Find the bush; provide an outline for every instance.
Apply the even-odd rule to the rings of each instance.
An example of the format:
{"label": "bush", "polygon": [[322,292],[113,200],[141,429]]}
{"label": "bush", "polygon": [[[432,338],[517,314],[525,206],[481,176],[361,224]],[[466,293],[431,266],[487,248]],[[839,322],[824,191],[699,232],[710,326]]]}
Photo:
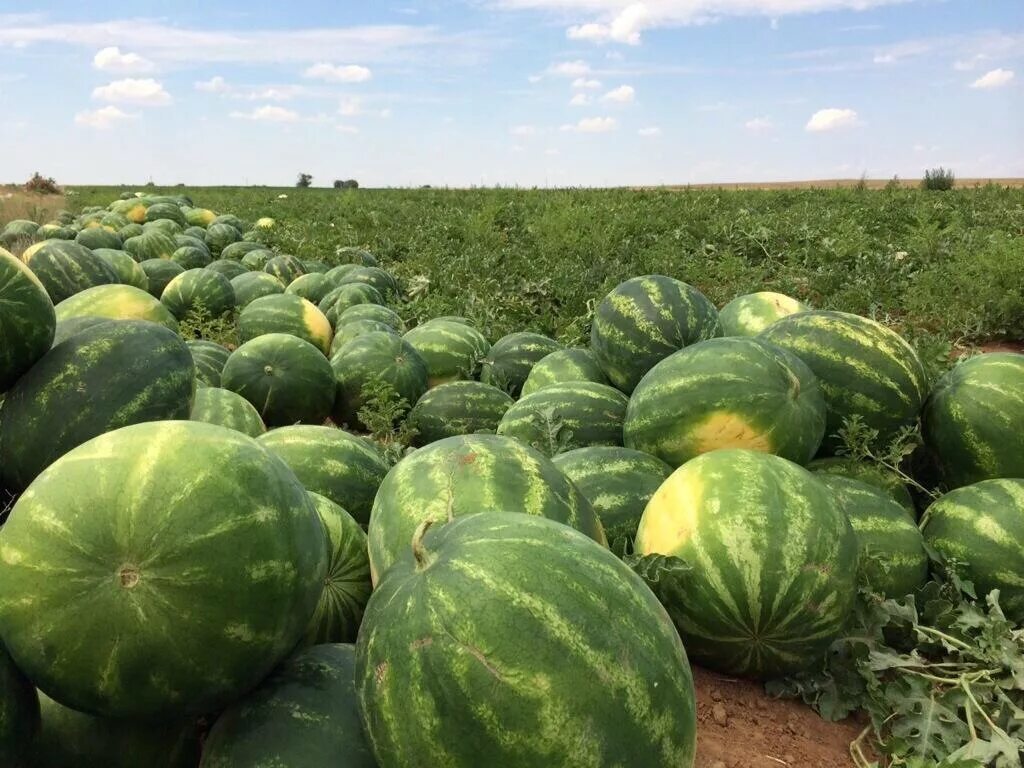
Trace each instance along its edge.
{"label": "bush", "polygon": [[955,176],[953,171],[940,167],[936,169],[927,170],[921,185],[923,190],[936,191],[948,191],[953,189],[955,185]]}
{"label": "bush", "polygon": [[311,174],[305,173],[300,173],[298,179],[296,183],[296,187],[301,188],[307,188],[311,187],[313,178]]}
{"label": "bush", "polygon": [[353,179],[347,180],[335,180],[333,184],[334,189],[339,189],[343,190],[348,189],[358,189],[359,185],[358,181]]}
{"label": "bush", "polygon": [[36,171],[27,183],[23,186],[26,192],[38,194],[61,194],[61,190],[55,181],[52,177],[44,177]]}

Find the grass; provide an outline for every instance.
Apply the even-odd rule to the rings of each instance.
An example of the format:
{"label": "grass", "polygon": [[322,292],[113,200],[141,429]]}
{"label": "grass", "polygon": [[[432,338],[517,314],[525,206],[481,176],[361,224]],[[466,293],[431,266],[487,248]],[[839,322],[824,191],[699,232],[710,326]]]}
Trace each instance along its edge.
{"label": "grass", "polygon": [[51,220],[59,211],[67,207],[68,202],[64,195],[44,195],[26,192],[19,186],[6,186],[0,185],[0,224],[17,219],[24,219],[44,223]]}

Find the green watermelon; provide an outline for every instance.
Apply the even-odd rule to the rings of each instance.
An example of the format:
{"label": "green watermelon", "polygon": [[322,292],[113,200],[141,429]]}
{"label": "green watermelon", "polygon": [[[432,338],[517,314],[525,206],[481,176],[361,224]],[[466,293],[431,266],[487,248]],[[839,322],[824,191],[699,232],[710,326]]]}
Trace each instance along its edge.
{"label": "green watermelon", "polygon": [[143,233],[158,232],[174,239],[183,233],[183,228],[173,221],[166,219],[161,219],[143,224]]}
{"label": "green watermelon", "polygon": [[184,273],[185,269],[179,264],[168,259],[154,259],[141,262],[140,266],[148,277],[148,292],[157,299],[161,297],[166,286],[176,277]]}
{"label": "green watermelon", "polygon": [[360,320],[373,320],[390,326],[401,335],[406,329],[406,324],[398,314],[393,310],[377,304],[360,304],[351,306],[338,314],[336,324],[338,328],[346,324]]}
{"label": "green watermelon", "polygon": [[186,270],[207,267],[211,262],[211,258],[207,251],[194,247],[185,245],[177,248],[169,259],[179,264]]}
{"label": "green watermelon", "polygon": [[170,280],[159,299],[177,319],[181,320],[192,313],[203,312],[212,317],[220,317],[232,311],[235,306],[235,294],[230,281],[219,273],[200,268],[188,270]]}
{"label": "green watermelon", "polygon": [[481,362],[490,350],[490,344],[480,332],[470,326],[443,320],[434,320],[423,324],[407,332],[403,337],[419,354],[426,364],[428,372],[428,388],[452,381],[474,379],[478,374]]}
{"label": "green watermelon", "polygon": [[885,491],[911,515],[916,517],[916,510],[913,498],[905,482],[895,473],[876,464],[859,461],[849,457],[828,457],[813,460],[806,468],[816,474],[832,474],[860,481]]}
{"label": "green watermelon", "polygon": [[259,438],[261,445],[282,459],[293,471],[307,490],[325,497],[346,510],[362,525],[367,525],[375,495],[388,470],[388,465],[371,443],[342,430],[327,426],[297,425],[271,430]]}
{"label": "green watermelon", "polygon": [[313,303],[318,303],[333,287],[324,274],[311,273],[298,276],[289,282],[285,292],[297,295]]}
{"label": "green watermelon", "polygon": [[119,320],[144,320],[161,325],[175,332],[178,332],[178,322],[162,303],[143,290],[129,285],[118,284],[96,286],[69,297],[56,306],[55,310],[58,323],[76,317],[100,317]]}
{"label": "green watermelon", "polygon": [[277,278],[285,286],[305,273],[301,263],[295,256],[281,255],[271,259],[264,265],[263,271]]}
{"label": "green watermelon", "polygon": [[772,453],[803,465],[812,459],[821,444],[826,424],[826,403],[817,380],[809,368],[794,355],[757,339],[739,337],[715,339],[691,345],[656,364],[640,381],[630,398],[624,426],[624,445],[659,457],[674,468],[699,455],[719,448],[744,448]]}
{"label": "green watermelon", "polygon": [[96,227],[81,230],[74,239],[79,244],[91,250],[102,249],[108,249],[119,250],[122,245],[122,238],[116,233],[101,227]]}
{"label": "green watermelon", "polygon": [[724,306],[718,313],[724,336],[730,337],[739,336],[756,336],[779,319],[800,312],[810,311],[810,307],[784,294],[772,292],[758,292],[739,296]]}
{"label": "green watermelon", "polygon": [[8,222],[3,228],[2,233],[21,237],[32,238],[38,230],[40,225],[33,221],[22,219],[16,219]]}
{"label": "green watermelon", "polygon": [[359,265],[351,263],[347,263],[336,266],[328,270],[325,275],[334,287],[340,287],[342,278],[357,268]]}
{"label": "green watermelon", "polygon": [[0,393],[5,391],[50,349],[54,337],[56,320],[54,307],[43,284],[28,267],[5,250],[0,249]]}
{"label": "green watermelon", "polygon": [[190,208],[184,212],[186,223],[191,226],[200,227],[204,229],[208,227],[216,218],[216,214],[212,210],[197,208]]}
{"label": "green watermelon", "polygon": [[71,318],[57,323],[53,343],[54,347],[75,335],[87,329],[109,321],[109,318],[89,316]]}
{"label": "green watermelon", "polygon": [[240,275],[250,272],[246,267],[237,262],[224,259],[219,259],[208,264],[205,268],[221,273],[230,280]]}
{"label": "green watermelon", "polygon": [[928,577],[929,561],[922,536],[912,515],[883,490],[863,482],[833,474],[820,474],[819,478],[833,493],[842,511],[847,515],[858,541],[860,570],[862,578],[873,591],[886,597],[900,598],[913,593],[924,584]]}
{"label": "green watermelon", "polygon": [[288,334],[273,333],[264,335],[243,344],[231,354],[222,372],[222,387],[240,395],[253,404],[268,427],[278,427],[302,422],[312,424],[322,423],[330,414],[335,398],[335,381],[331,365],[321,352],[311,344]]}
{"label": "green watermelon", "polygon": [[39,726],[39,703],[36,690],[32,684],[17,668],[4,647],[0,644],[0,765],[18,768],[27,756]]}
{"label": "green watermelon", "polygon": [[938,381],[925,405],[922,417],[922,427],[925,444],[940,466],[945,481],[952,488],[973,484],[982,480],[1024,476],[1024,354],[992,353],[975,356],[958,364]]}
{"label": "green watermelon", "polygon": [[140,224],[145,221],[147,204],[140,199],[136,198],[115,201],[110,207],[111,211],[125,216],[128,220],[136,224]]}
{"label": "green watermelon", "polygon": [[877,431],[877,444],[886,445],[896,436],[900,429],[914,424],[928,393],[929,384],[925,370],[913,348],[895,332],[872,320],[851,314],[828,311],[811,311],[791,315],[780,320],[765,330],[759,338],[781,347],[801,358],[818,378],[828,407],[828,420],[823,448],[833,450],[842,444],[837,435],[847,419],[860,416],[866,426]]}
{"label": "green watermelon", "polygon": [[482,365],[480,380],[485,383],[491,384],[509,393],[514,397],[518,396],[534,365],[549,354],[562,349],[562,345],[552,339],[536,333],[522,332],[507,335],[498,340],[491,348]]}
{"label": "green watermelon", "polygon": [[663,359],[686,346],[723,335],[716,308],[701,292],[686,283],[661,275],[648,275],[630,279],[617,286],[596,307],[591,330],[591,347],[610,382],[627,394],[631,393],[645,374]]}
{"label": "green watermelon", "polygon": [[357,645],[355,679],[366,732],[380,768],[419,766],[529,768],[610,768],[621,766],[688,768],[693,765],[696,745],[696,702],[687,654],[665,611],[638,577],[615,556],[585,536],[557,522],[519,514],[499,513],[463,516],[404,545],[398,562],[385,574],[370,599]]}
{"label": "green watermelon", "polygon": [[328,570],[320,600],[307,629],[303,643],[310,645],[338,642],[355,642],[364,611],[372,590],[366,535],[362,528],[349,513],[326,497],[311,492],[311,497],[324,525],[328,541],[329,557]]}
{"label": "green watermelon", "polygon": [[[63,226],[51,223],[40,226],[34,237],[35,242],[42,242],[48,240],[54,240],[73,241],[77,235],[78,230],[69,226]],[[15,241],[15,245],[18,240],[24,241],[23,236]]]}
{"label": "green watermelon", "polygon": [[144,229],[140,224],[134,223],[130,223],[127,225],[120,228],[118,232],[122,236],[122,241],[126,241],[127,239],[141,235],[144,233]]}
{"label": "green watermelon", "polygon": [[327,562],[325,531],[305,490],[286,465],[242,433],[198,422],[170,421],[139,424],[110,432],[83,444],[48,468],[18,501],[0,533],[0,625],[4,641],[19,667],[48,695],[80,711],[102,716],[159,719],[216,711],[258,684],[299,641],[322,592]]}
{"label": "green watermelon", "polygon": [[310,274],[315,273],[325,275],[332,268],[328,264],[322,261],[312,260],[302,260],[302,266],[306,274]]}
{"label": "green watermelon", "polygon": [[510,407],[503,417],[497,429],[498,434],[513,438],[550,456],[573,449],[601,445],[622,446],[623,424],[629,401],[621,392],[607,385],[588,382],[570,382],[565,384],[554,384],[524,397]]}
{"label": "green watermelon", "polygon": [[353,646],[325,644],[299,651],[287,660],[257,688],[221,714],[205,742],[201,768],[326,768],[330,766],[349,768],[378,768],[363,734],[354,682],[355,659]]}
{"label": "green watermelon", "polygon": [[186,341],[186,345],[189,349],[196,369],[196,378],[198,386],[220,387],[222,371],[231,353],[228,349],[214,342],[197,339]]}
{"label": "green watermelon", "polygon": [[209,249],[212,256],[219,257],[222,251],[226,249],[230,244],[241,240],[241,234],[239,230],[229,224],[221,223],[212,223],[206,230],[205,242]]}
{"label": "green watermelon", "polygon": [[360,283],[343,285],[328,292],[318,304],[319,308],[333,325],[336,325],[339,315],[350,307],[364,304],[383,305],[385,300],[379,291],[372,286]]}
{"label": "green watermelon", "polygon": [[158,230],[149,230],[140,235],[126,239],[121,247],[139,263],[154,259],[170,259],[178,247],[173,237]]}
{"label": "green watermelon", "polygon": [[372,254],[364,249],[353,246],[345,246],[336,249],[336,254],[337,258],[356,266],[365,266],[374,267],[378,266],[378,261]]}
{"label": "green watermelon", "polygon": [[241,257],[240,264],[249,270],[260,271],[277,255],[272,251],[262,248],[248,251]]}
{"label": "green watermelon", "polygon": [[1024,550],[1021,543],[1024,539],[1024,479],[992,479],[959,488],[941,497],[927,509],[922,519],[922,530],[926,544],[947,559],[957,561],[963,576],[973,582],[979,598],[998,588],[1000,605],[1008,618],[1016,624],[1024,621]]}
{"label": "green watermelon", "polygon": [[366,334],[374,332],[383,332],[397,335],[395,329],[389,325],[373,320],[360,320],[351,322],[338,327],[331,344],[330,356],[333,357],[341,348],[354,339]]}
{"label": "green watermelon", "polygon": [[601,384],[609,384],[592,350],[581,348],[569,348],[550,353],[534,365],[522,387],[522,395],[527,396],[549,385],[576,382],[589,382]]}
{"label": "green watermelon", "polygon": [[514,402],[508,394],[492,385],[471,381],[457,381],[440,385],[427,391],[418,401],[409,414],[407,420],[408,425],[417,431],[413,439],[413,445],[421,447],[445,438],[476,433],[495,433],[502,418]]}
{"label": "green watermelon", "polygon": [[154,222],[160,220],[168,220],[180,225],[183,229],[187,224],[185,216],[179,207],[172,203],[156,203],[149,206],[146,212],[146,222]]}
{"label": "green watermelon", "polygon": [[270,258],[274,254],[268,251],[265,245],[261,243],[250,241],[242,240],[230,244],[224,248],[221,254],[221,259],[238,261],[242,260],[244,256],[249,253],[258,251],[270,253]]}
{"label": "green watermelon", "polygon": [[415,350],[398,335],[388,332],[372,332],[353,339],[332,356],[331,363],[338,384],[333,419],[339,425],[346,424],[354,428],[364,428],[357,413],[366,403],[368,386],[382,383],[392,388],[399,398],[405,399],[405,412],[416,403],[428,387],[428,376],[426,364]]}
{"label": "green watermelon", "polygon": [[338,285],[360,283],[372,286],[387,300],[397,300],[399,296],[399,290],[397,282],[394,277],[384,270],[374,266],[358,266],[338,279]]}
{"label": "green watermelon", "polygon": [[231,214],[220,214],[213,220],[212,225],[218,225],[225,224],[233,227],[239,231],[244,231],[249,228],[244,221],[235,215]]}
{"label": "green watermelon", "polygon": [[230,282],[235,294],[237,307],[243,309],[256,299],[285,292],[285,287],[277,277],[264,272],[245,272],[231,279]]}
{"label": "green watermelon", "polygon": [[114,271],[118,277],[118,282],[126,285],[130,285],[145,291],[149,291],[149,280],[147,274],[140,264],[124,251],[107,249],[95,249],[94,253],[105,261]]}
{"label": "green watermelon", "polygon": [[811,473],[778,456],[758,451],[727,448],[698,456],[673,473],[652,497],[641,518],[635,542],[636,553],[644,558],[638,567],[667,608],[691,656],[703,665],[727,674],[772,679],[815,667],[848,621],[856,598],[858,555],[856,536],[830,490]]}
{"label": "green watermelon", "polygon": [[576,528],[602,545],[606,544],[604,532],[594,510],[571,482],[541,453],[510,438],[494,435],[465,435],[435,442],[405,457],[388,472],[375,497],[368,527],[368,544],[374,585],[407,549],[417,529],[424,521],[444,522],[455,516],[507,511],[545,517]]}
{"label": "green watermelon", "polygon": [[205,227],[190,225],[183,230],[182,235],[196,239],[203,243],[203,247],[208,251],[208,248],[205,243]]}
{"label": "green watermelon", "polygon": [[222,426],[252,437],[257,437],[266,431],[266,427],[259,413],[245,398],[229,390],[210,386],[197,388],[190,416],[190,420]]}
{"label": "green watermelon", "polygon": [[240,312],[238,323],[240,339],[245,342],[269,333],[284,333],[292,335],[311,343],[327,355],[330,351],[333,334],[330,322],[316,306],[298,296],[290,294],[281,294],[262,297],[254,300]]}
{"label": "green watermelon", "polygon": [[627,448],[608,446],[595,446],[577,449],[556,455],[551,459],[556,467],[565,474],[592,506],[600,519],[612,551],[621,556],[632,553],[634,540],[640,519],[650,499],[672,472],[672,468],[656,457]]}
{"label": "green watermelon", "polygon": [[99,285],[119,283],[118,275],[102,258],[83,246],[70,241],[48,240],[24,252],[22,258],[46,290],[52,302],[56,304],[85,289]]}
{"label": "green watermelon", "polygon": [[194,390],[194,366],[187,347],[176,333],[153,323],[135,320],[121,321],[110,320],[82,331],[50,350],[8,391],[0,415],[0,475],[8,489],[23,490],[46,467],[75,447],[96,436],[138,422],[189,417]]}

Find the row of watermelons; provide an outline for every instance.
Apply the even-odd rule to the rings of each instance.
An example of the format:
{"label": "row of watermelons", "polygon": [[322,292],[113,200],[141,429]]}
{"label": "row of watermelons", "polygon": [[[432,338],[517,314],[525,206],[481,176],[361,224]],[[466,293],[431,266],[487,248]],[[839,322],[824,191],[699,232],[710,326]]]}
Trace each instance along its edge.
{"label": "row of watermelons", "polygon": [[[538,333],[515,333],[492,344],[463,317],[438,318],[406,330],[397,281],[363,250],[342,248],[324,264],[275,253],[239,220],[196,208],[185,198],[127,198],[51,225],[11,222],[0,237],[22,253],[0,252],[0,480],[18,498],[0,535],[0,765],[240,768],[244,766],[689,766],[697,733],[689,658],[728,674],[768,679],[813,666],[848,621],[859,579],[889,596],[911,593],[929,574],[925,544],[963,563],[979,590],[1000,589],[1003,608],[1018,622],[1024,612],[1024,355],[990,354],[964,361],[932,386],[913,348],[888,328],[863,317],[811,309],[776,293],[742,296],[719,311],[693,287],[667,276],[643,276],[617,286],[597,305],[589,348],[567,348]],[[923,512],[898,474],[835,455],[839,428],[856,417],[884,443],[920,419],[930,457],[949,492]],[[417,447],[391,468],[359,416],[380,381],[399,394]],[[177,335],[180,321],[237,312],[238,349]]]}

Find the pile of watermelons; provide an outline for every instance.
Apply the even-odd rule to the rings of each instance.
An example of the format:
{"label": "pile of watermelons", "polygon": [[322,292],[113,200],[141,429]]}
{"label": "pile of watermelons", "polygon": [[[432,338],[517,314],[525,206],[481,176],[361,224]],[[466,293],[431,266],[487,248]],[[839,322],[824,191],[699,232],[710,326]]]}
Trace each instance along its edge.
{"label": "pile of watermelons", "polygon": [[[268,219],[253,225],[196,207],[186,197],[128,197],[52,224],[10,221],[0,235],[0,270],[0,498],[11,500],[0,535],[0,765],[29,768],[88,766],[146,768],[527,766],[679,768],[693,764],[697,725],[689,658],[723,673],[769,679],[813,666],[848,621],[860,582],[892,597],[910,593],[928,577],[926,546],[963,564],[980,593],[999,588],[1002,607],[1017,622],[1024,613],[1024,354],[973,356],[932,383],[913,348],[886,326],[862,317],[810,308],[777,293],[741,296],[719,311],[698,290],[670,276],[641,276],[619,285],[597,304],[589,347],[571,348],[529,331],[491,341],[460,316],[440,318],[406,329],[399,283],[364,250],[342,247],[325,262],[304,261],[265,247]],[[879,449],[921,420],[929,470],[948,492],[926,510],[897,473],[840,455],[840,431],[855,425]],[[399,459],[365,434],[381,416],[383,391],[386,418],[403,423],[415,447]],[[238,347],[230,349],[186,332],[237,313]],[[685,570],[684,584],[656,589],[661,565]]]}

